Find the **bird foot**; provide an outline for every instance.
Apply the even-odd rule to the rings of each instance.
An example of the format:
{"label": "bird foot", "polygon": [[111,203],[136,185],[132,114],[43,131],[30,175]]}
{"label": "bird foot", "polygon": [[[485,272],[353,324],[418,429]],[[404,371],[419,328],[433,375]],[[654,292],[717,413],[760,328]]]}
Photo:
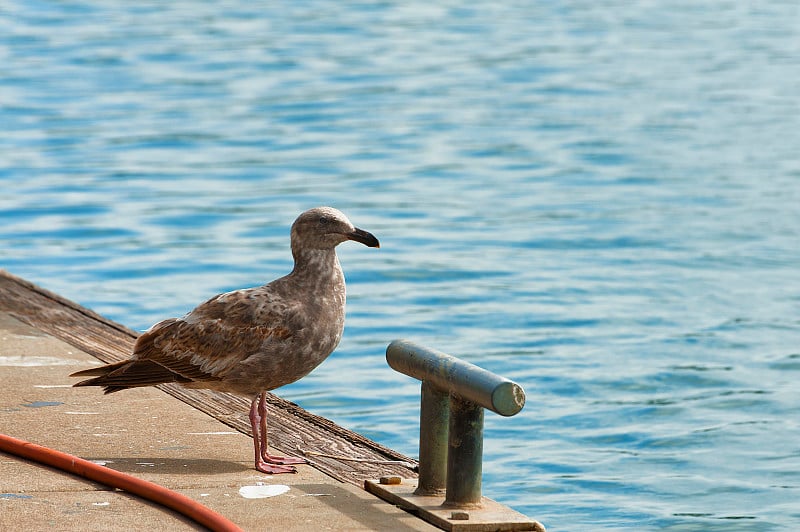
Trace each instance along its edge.
{"label": "bird foot", "polygon": [[269,464],[282,465],[303,465],[310,464],[308,460],[304,458],[287,456],[280,456],[270,455],[266,453],[262,455],[262,459],[265,463]]}
{"label": "bird foot", "polygon": [[290,465],[270,464],[260,460],[255,463],[255,469],[260,472],[268,474],[296,473],[297,473],[297,469]]}

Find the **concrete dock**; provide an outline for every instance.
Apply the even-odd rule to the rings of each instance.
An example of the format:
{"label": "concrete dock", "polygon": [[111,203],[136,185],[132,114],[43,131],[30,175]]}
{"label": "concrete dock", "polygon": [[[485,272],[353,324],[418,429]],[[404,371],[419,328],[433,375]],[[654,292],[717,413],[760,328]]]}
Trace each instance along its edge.
{"label": "concrete dock", "polygon": [[[0,530],[137,530],[142,529],[199,530],[205,525],[214,530],[300,530],[395,531],[448,530],[453,532],[544,531],[543,525],[486,497],[453,508],[439,493],[422,496],[416,492],[419,468],[417,461],[308,411],[273,394],[267,394],[270,448],[276,454],[303,456],[313,461],[293,474],[267,475],[254,470],[247,398],[206,390],[191,390],[172,383],[104,395],[100,389],[73,388],[70,372],[129,358],[137,333],[92,311],[0,269],[0,450],[0,481]],[[152,482],[145,491],[173,490],[170,500],[180,499],[196,509],[196,521],[133,494],[142,481]],[[34,462],[27,452],[15,452],[14,445],[21,444],[29,452],[34,445],[64,453],[62,466],[77,474]],[[127,473],[130,484],[119,490],[102,483],[111,472]],[[101,476],[91,480],[77,475],[87,468],[96,468]]]}
{"label": "concrete dock", "polygon": [[[175,490],[219,512],[245,530],[436,530],[430,525],[352,485],[334,479],[311,466],[299,466],[299,473],[269,476],[253,470],[251,438],[155,388],[136,389],[104,397],[100,391],[72,388],[68,373],[98,363],[92,356],[2,312],[0,316],[0,416],[2,433],[82,457]],[[199,527],[173,512],[108,487],[0,453],[0,530],[118,530],[122,529],[191,530]],[[261,494],[282,493],[264,498],[249,498]]]}
{"label": "concrete dock", "polygon": [[[407,467],[315,458],[315,465],[298,466],[298,474],[266,475],[253,470],[251,438],[242,431],[246,411],[238,412],[240,404],[226,405],[201,396],[194,407],[192,397],[176,399],[172,389],[142,388],[104,396],[99,389],[71,388],[70,372],[100,363],[96,357],[109,361],[124,355],[130,341],[122,337],[120,347],[102,336],[130,334],[124,328],[3,271],[0,275],[0,433],[68,453],[164,486],[202,503],[246,530],[363,530],[412,531],[437,529],[424,521],[362,490],[363,479],[388,472],[414,478],[414,472]],[[203,528],[174,512],[116,489],[0,452],[0,530],[195,530]],[[277,451],[285,453],[295,443],[291,438],[306,432],[326,431],[321,443],[340,448],[342,452],[395,460],[403,456],[317,418],[289,402],[278,403],[273,439]],[[100,346],[92,356],[75,345]],[[341,436],[343,442],[329,442]],[[313,437],[304,438],[310,446]],[[88,319],[86,328],[79,321]]]}

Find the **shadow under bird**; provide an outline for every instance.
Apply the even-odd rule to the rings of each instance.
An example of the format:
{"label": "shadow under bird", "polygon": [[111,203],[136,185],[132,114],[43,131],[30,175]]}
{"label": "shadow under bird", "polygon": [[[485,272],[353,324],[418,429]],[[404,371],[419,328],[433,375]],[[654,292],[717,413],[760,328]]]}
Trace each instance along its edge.
{"label": "shadow under bird", "polygon": [[136,340],[131,359],[74,373],[74,377],[95,377],[77,383],[73,386],[103,386],[106,393],[164,383],[178,383],[188,388],[204,388],[253,397],[249,413],[254,443],[256,470],[269,474],[297,472],[292,464],[308,463],[304,458],[274,456],[268,453],[266,392],[296,381],[308,374],[331,354],[341,340],[345,315],[345,279],[335,251],[337,244],[352,240],[377,249],[380,242],[369,232],[356,228],[342,212],[329,207],[318,207],[302,213],[293,224],[291,230],[291,247],[295,266],[289,274],[262,286],[220,294],[201,304],[182,318],[170,318],[155,324]]}

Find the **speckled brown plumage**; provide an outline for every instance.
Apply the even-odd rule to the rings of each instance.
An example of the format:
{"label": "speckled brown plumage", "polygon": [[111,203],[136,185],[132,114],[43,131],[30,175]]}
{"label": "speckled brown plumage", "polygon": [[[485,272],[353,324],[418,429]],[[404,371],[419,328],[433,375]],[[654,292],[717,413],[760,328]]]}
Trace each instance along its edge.
{"label": "speckled brown plumage", "polygon": [[211,389],[255,397],[250,412],[258,470],[269,473],[293,472],[292,463],[305,463],[302,459],[270,456],[267,451],[265,392],[295,381],[305,376],[327,358],[339,343],[343,332],[345,309],[345,281],[335,250],[336,245],[347,240],[354,240],[370,247],[379,247],[379,242],[372,234],[354,227],[341,211],[328,207],[319,207],[302,213],[293,224],[291,231],[291,246],[295,264],[291,273],[264,286],[220,294],[203,303],[182,318],[171,318],[157,323],[139,337],[130,360],[77,372],[71,376],[94,376],[74,386],[103,386],[106,393],[136,387],[175,382],[187,387]]}

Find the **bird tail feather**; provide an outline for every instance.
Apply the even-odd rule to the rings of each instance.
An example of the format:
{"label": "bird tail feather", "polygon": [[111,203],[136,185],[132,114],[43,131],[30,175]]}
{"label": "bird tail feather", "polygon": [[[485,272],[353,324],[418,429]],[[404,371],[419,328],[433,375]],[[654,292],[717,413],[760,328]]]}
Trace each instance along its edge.
{"label": "bird tail feather", "polygon": [[93,376],[94,378],[88,379],[75,383],[73,387],[90,386],[102,386],[106,394],[130,388],[149,386],[171,382],[190,382],[191,380],[176,373],[155,362],[149,360],[133,359],[80,371],[69,376],[78,377]]}

